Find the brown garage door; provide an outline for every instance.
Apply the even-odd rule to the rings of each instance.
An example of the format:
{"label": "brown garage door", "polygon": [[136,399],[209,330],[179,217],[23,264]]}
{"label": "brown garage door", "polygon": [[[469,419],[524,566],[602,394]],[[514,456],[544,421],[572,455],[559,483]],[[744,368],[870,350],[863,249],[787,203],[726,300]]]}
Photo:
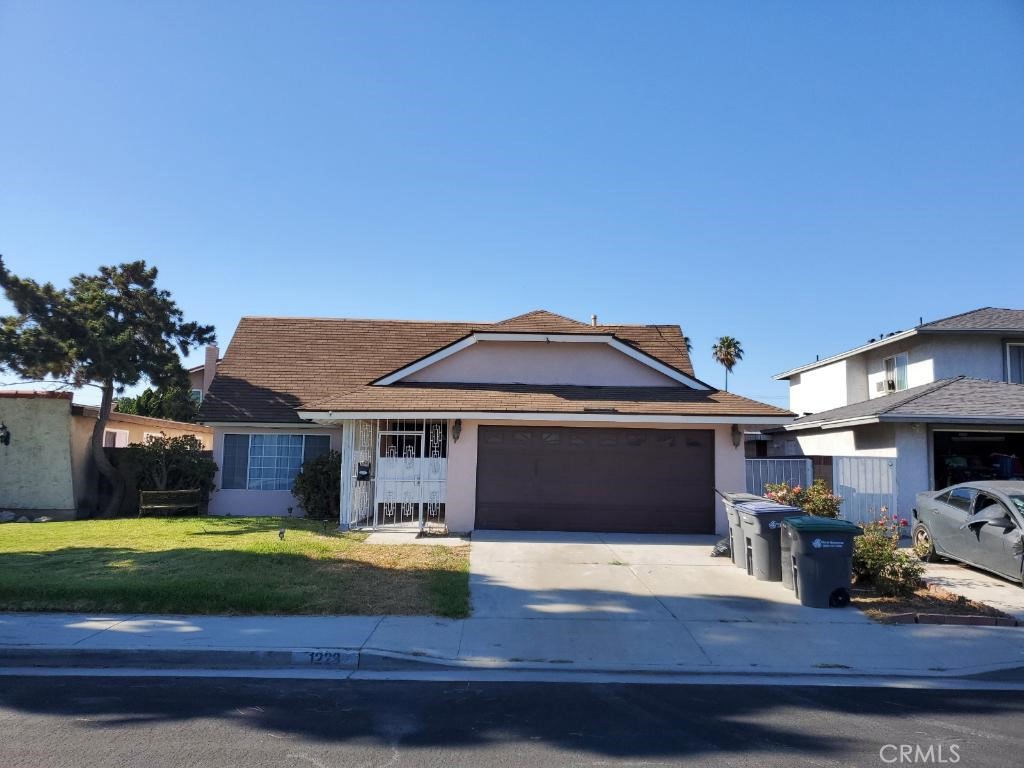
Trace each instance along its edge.
{"label": "brown garage door", "polygon": [[480,426],[479,431],[477,482],[476,527],[481,529],[628,532],[714,533],[713,455],[714,433],[709,430],[679,430]]}

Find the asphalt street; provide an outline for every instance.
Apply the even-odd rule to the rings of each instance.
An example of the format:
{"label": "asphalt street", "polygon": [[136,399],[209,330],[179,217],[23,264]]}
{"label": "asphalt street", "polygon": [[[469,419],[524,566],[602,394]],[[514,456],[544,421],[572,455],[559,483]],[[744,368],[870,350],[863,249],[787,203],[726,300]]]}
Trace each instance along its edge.
{"label": "asphalt street", "polygon": [[937,691],[858,688],[581,684],[72,677],[4,677],[0,679],[0,766],[7,768],[145,766],[149,768],[192,766],[261,768],[267,766],[371,768],[375,766],[473,766],[479,768],[677,764],[746,767],[932,765],[1017,766],[1024,751],[1024,696],[1015,691]]}

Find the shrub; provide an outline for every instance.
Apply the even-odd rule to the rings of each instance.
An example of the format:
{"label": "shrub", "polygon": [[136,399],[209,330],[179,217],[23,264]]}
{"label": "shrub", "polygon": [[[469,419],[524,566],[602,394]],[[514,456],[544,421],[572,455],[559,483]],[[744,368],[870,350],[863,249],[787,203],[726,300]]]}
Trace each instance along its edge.
{"label": "shrub", "polygon": [[337,451],[330,451],[304,463],[295,479],[293,493],[304,510],[307,517],[318,519],[326,519],[338,516],[340,511],[340,475],[341,457]]}
{"label": "shrub", "polygon": [[854,544],[853,570],[858,581],[871,582],[882,595],[893,596],[905,596],[911,594],[919,585],[924,569],[918,558],[899,549],[900,538],[908,524],[907,520],[884,514],[879,520],[864,525],[864,535],[857,537]]}
{"label": "shrub", "polygon": [[842,498],[834,494],[828,487],[823,480],[817,479],[808,487],[796,486],[790,487],[788,483],[766,484],[765,489],[766,497],[778,503],[796,507],[803,510],[806,514],[832,518],[838,518],[839,514]]}
{"label": "shrub", "polygon": [[148,437],[145,443],[131,445],[129,460],[136,472],[137,482],[139,490],[200,490],[204,499],[208,498],[217,469],[216,463],[204,454],[204,448],[200,440],[191,434],[171,438],[162,435]]}

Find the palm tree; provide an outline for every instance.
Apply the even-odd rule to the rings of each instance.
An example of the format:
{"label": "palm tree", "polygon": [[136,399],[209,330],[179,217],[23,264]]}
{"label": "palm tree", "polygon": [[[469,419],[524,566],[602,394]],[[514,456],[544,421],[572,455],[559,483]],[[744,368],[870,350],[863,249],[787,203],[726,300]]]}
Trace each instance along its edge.
{"label": "palm tree", "polygon": [[738,340],[730,336],[724,336],[719,338],[712,348],[712,353],[715,360],[725,368],[725,391],[728,391],[728,376],[735,366],[743,357],[743,350]]}

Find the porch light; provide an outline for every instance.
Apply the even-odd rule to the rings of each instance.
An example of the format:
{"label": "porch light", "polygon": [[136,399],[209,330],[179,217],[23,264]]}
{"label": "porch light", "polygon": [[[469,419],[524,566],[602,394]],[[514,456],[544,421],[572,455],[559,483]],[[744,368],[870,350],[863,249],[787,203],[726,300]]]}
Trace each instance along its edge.
{"label": "porch light", "polygon": [[742,442],[743,436],[743,432],[741,428],[737,424],[733,424],[731,428],[731,435],[732,441],[734,448],[738,448]]}
{"label": "porch light", "polygon": [[452,425],[452,434],[453,442],[458,442],[462,429],[462,419],[455,419]]}

